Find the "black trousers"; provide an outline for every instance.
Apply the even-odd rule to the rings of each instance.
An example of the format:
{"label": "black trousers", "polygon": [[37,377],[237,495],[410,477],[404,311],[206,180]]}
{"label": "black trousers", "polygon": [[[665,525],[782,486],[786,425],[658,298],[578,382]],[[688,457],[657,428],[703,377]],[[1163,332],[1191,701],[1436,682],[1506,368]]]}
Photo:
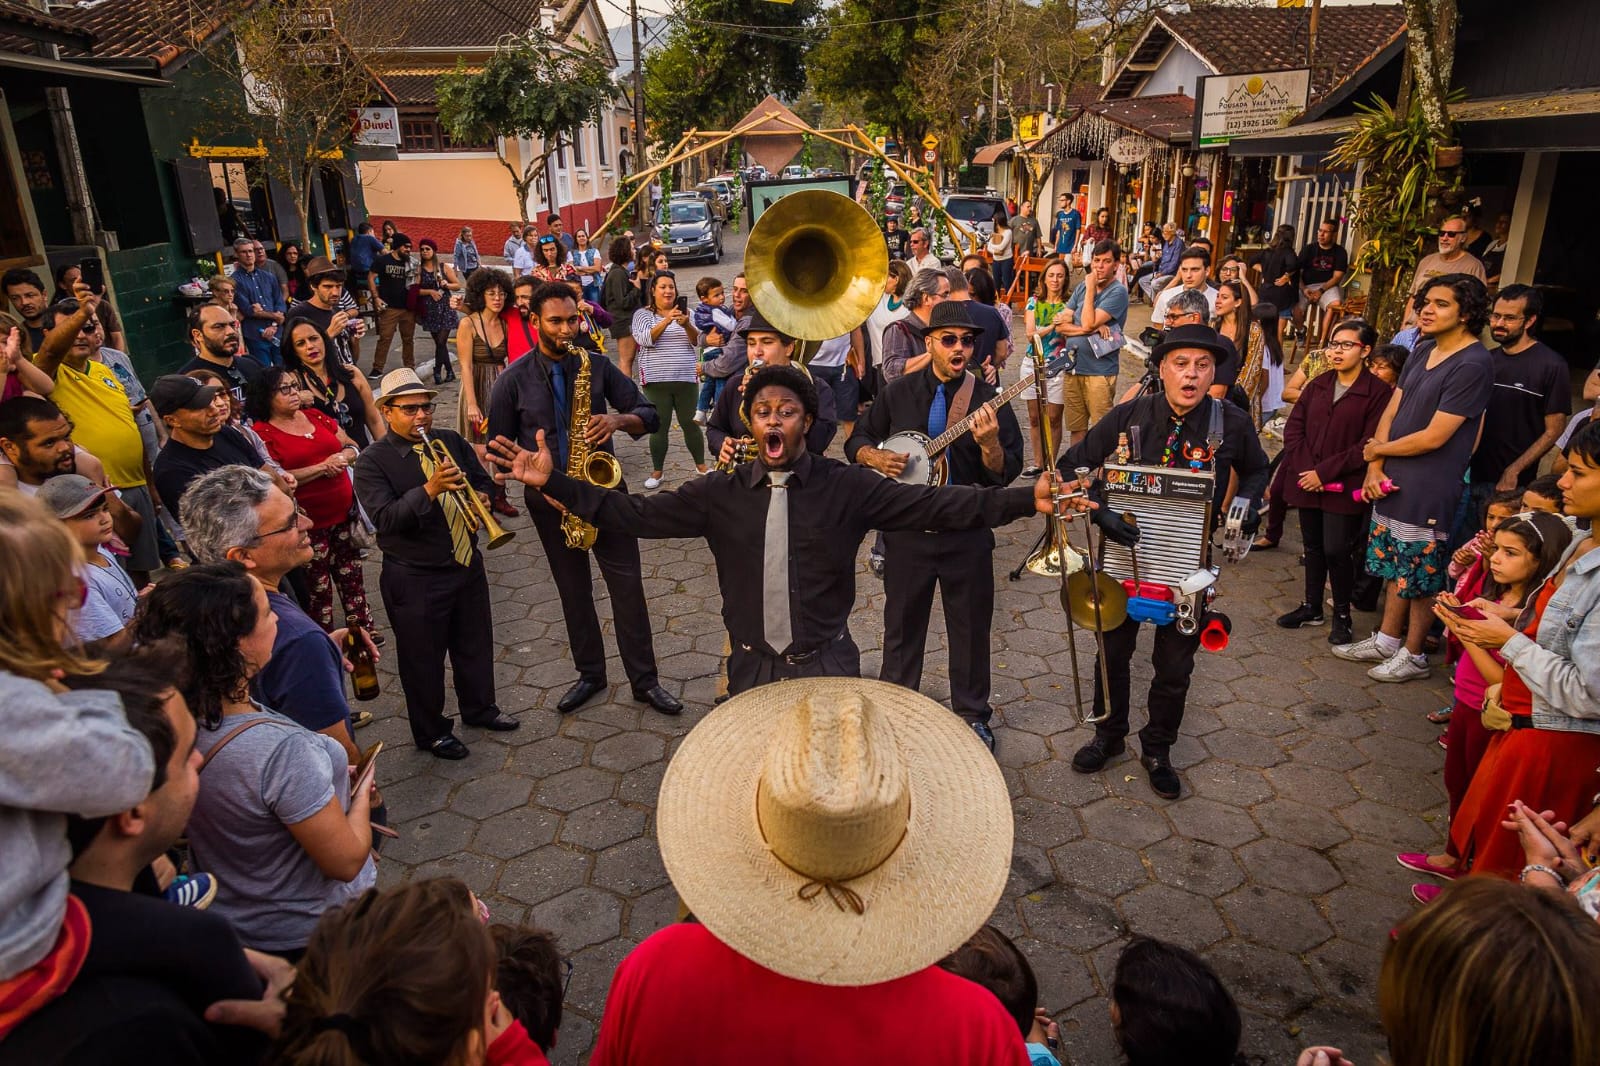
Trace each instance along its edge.
{"label": "black trousers", "polygon": [[[561,601],[574,664],[581,678],[603,683],[606,679],[606,653],[595,605],[590,553],[567,547],[560,526],[561,514],[536,491],[529,489],[524,500],[541,541]],[[659,683],[650,620],[643,591],[638,540],[628,535],[601,530],[591,550],[611,597],[618,649],[634,693],[642,693]],[[627,492],[625,481],[617,489]]]}
{"label": "black trousers", "polygon": [[965,720],[988,723],[993,711],[989,703],[991,683],[990,640],[994,599],[992,530],[983,529],[954,532],[901,532],[884,534],[886,548],[883,580],[886,592],[881,680],[920,690],[929,620],[935,586],[939,587],[948,637],[948,663],[952,709]]}
{"label": "black trousers", "polygon": [[[1165,756],[1179,734],[1200,635],[1182,636],[1173,625],[1156,626],[1152,657],[1155,673],[1148,694],[1148,722],[1139,734],[1141,754]],[[1120,626],[1104,634],[1111,702],[1111,714],[1095,726],[1097,736],[1120,739],[1129,733],[1130,663],[1138,641],[1141,624],[1130,618]],[[1104,711],[1103,695],[1097,672],[1094,677],[1094,705],[1096,716]]]}
{"label": "black trousers", "polygon": [[386,557],[380,575],[380,592],[394,633],[396,658],[414,742],[423,747],[452,732],[451,722],[443,715],[445,696],[445,660],[448,652],[461,719],[470,724],[493,719],[497,713],[493,668],[495,649],[489,588],[481,556],[476,553],[470,566],[435,569],[412,567]]}
{"label": "black trousers", "polygon": [[1321,612],[1325,584],[1331,585],[1335,614],[1349,614],[1357,569],[1356,548],[1365,544],[1366,512],[1354,514],[1339,514],[1316,508],[1299,508],[1298,512],[1305,555],[1305,602]]}
{"label": "black trousers", "polygon": [[762,685],[781,680],[814,677],[860,677],[860,651],[847,630],[840,634],[814,657],[803,663],[791,663],[769,653],[760,645],[747,645],[730,635],[731,651],[727,662],[728,694],[732,696]]}

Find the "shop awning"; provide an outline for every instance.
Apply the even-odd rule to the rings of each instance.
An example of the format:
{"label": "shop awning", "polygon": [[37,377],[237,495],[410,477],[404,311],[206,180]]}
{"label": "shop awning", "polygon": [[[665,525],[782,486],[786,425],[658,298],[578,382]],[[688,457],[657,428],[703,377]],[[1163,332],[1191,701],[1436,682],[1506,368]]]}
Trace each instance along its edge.
{"label": "shop awning", "polygon": [[972,161],[973,165],[980,166],[988,166],[998,163],[1014,154],[1018,142],[1013,139],[982,146],[975,154]]}
{"label": "shop awning", "polygon": [[[1588,150],[1600,143],[1600,89],[1580,89],[1545,93],[1466,100],[1452,108],[1452,116],[1461,128],[1461,142],[1468,151],[1530,151],[1572,149]],[[1255,157],[1285,155],[1326,155],[1357,122],[1357,116],[1344,116],[1288,126],[1282,129],[1232,139],[1226,151],[1233,157]]]}
{"label": "shop awning", "polygon": [[7,51],[0,51],[0,67],[49,76],[56,79],[82,79],[111,81],[138,86],[157,87],[169,87],[169,83],[158,77],[107,67],[51,59]]}

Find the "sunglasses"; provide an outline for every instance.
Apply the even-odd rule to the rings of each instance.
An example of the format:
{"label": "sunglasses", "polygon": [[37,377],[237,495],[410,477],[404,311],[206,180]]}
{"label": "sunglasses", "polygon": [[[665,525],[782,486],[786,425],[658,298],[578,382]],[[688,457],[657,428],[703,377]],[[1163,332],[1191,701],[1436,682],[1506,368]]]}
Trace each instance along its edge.
{"label": "sunglasses", "polygon": [[410,416],[414,416],[420,413],[432,413],[435,409],[437,405],[431,402],[426,403],[401,405],[391,405],[392,409],[403,414]]}
{"label": "sunglasses", "polygon": [[949,349],[974,347],[976,338],[972,333],[957,334],[944,334],[933,337],[934,341],[944,348]]}
{"label": "sunglasses", "polygon": [[1447,237],[1452,238],[1459,238],[1464,235],[1465,230],[1441,230],[1439,234],[1441,238]]}

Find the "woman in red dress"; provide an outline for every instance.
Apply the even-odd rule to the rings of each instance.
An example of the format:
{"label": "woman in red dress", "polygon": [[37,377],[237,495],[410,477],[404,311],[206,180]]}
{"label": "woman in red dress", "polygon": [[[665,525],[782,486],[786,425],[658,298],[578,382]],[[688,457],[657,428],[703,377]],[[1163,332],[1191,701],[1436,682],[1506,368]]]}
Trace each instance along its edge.
{"label": "woman in red dress", "polygon": [[353,486],[346,472],[358,449],[333,418],[316,409],[302,406],[301,390],[293,373],[284,367],[271,367],[248,389],[246,410],[272,458],[294,476],[297,482],[296,504],[313,522],[309,534],[314,554],[308,568],[311,590],[310,614],[324,630],[333,631],[335,588],[344,608],[348,626],[372,631],[372,617],[366,595],[359,549],[353,538]]}
{"label": "woman in red dress", "polygon": [[[1555,820],[1571,824],[1590,811],[1600,780],[1600,700],[1600,687],[1590,688],[1596,669],[1588,643],[1600,636],[1600,612],[1593,611],[1600,559],[1593,534],[1568,548],[1571,534],[1560,516],[1526,512],[1502,526],[1530,523],[1552,548],[1561,546],[1561,561],[1535,597],[1532,610],[1523,614],[1521,632],[1493,615],[1478,619],[1463,618],[1442,601],[1435,611],[1462,643],[1501,651],[1506,663],[1498,704],[1510,716],[1511,728],[1494,734],[1451,826],[1451,848],[1465,871],[1511,877],[1523,867],[1523,855],[1518,836],[1501,828],[1510,805],[1518,799],[1536,810],[1553,811]],[[1586,458],[1575,439],[1570,459],[1578,476],[1563,477],[1563,489],[1575,488],[1568,501],[1600,508],[1600,438],[1598,431],[1588,443],[1593,453]],[[1420,898],[1436,895],[1435,886],[1416,886],[1412,893]]]}

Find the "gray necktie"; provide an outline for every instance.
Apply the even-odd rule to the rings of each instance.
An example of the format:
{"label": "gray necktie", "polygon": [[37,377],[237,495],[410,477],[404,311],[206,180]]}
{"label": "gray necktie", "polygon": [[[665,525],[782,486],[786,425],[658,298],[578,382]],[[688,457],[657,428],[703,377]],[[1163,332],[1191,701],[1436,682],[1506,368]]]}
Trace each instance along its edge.
{"label": "gray necktie", "polygon": [[786,483],[791,474],[785,471],[770,471],[768,475],[771,487],[765,527],[763,581],[764,633],[766,643],[775,651],[781,654],[788,648],[792,640],[789,600],[788,531]]}

